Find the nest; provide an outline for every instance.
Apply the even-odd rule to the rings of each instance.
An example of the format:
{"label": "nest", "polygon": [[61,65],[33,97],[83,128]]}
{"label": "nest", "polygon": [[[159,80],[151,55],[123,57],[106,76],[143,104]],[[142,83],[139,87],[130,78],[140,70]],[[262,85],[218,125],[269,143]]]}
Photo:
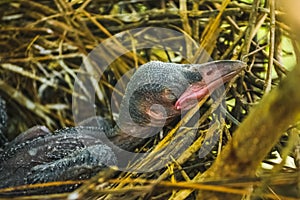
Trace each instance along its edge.
{"label": "nest", "polygon": [[[248,114],[250,109],[259,102],[263,95],[268,92],[280,82],[295,63],[295,52],[297,48],[289,26],[281,21],[285,14],[273,6],[256,1],[250,4],[245,1],[150,1],[146,0],[136,1],[70,1],[60,0],[50,1],[46,0],[40,1],[13,0],[0,2],[1,17],[0,70],[0,95],[7,101],[9,118],[8,129],[8,136],[11,140],[18,134],[37,124],[45,125],[52,130],[75,125],[74,113],[79,113],[83,118],[89,115],[90,110],[74,110],[74,97],[84,101],[87,97],[87,93],[76,93],[76,83],[79,74],[84,75],[82,69],[83,63],[88,67],[87,59],[96,54],[98,60],[104,61],[105,69],[94,74],[96,82],[92,83],[95,97],[94,104],[96,113],[114,122],[119,106],[117,99],[123,95],[126,84],[121,84],[119,89],[115,89],[116,83],[122,78],[127,81],[130,76],[129,71],[151,60],[159,60],[167,62],[188,63],[188,62],[201,63],[211,60],[242,60],[248,62],[248,67],[240,77],[230,82],[223,91],[227,101],[213,101],[208,97],[199,103],[198,107],[187,114],[186,119],[162,130],[163,140],[160,135],[136,150],[157,152],[169,144],[169,140],[177,130],[201,108],[201,116],[194,126],[198,137],[169,164],[154,172],[140,173],[121,172],[116,169],[106,169],[88,181],[77,181],[59,182],[26,186],[34,188],[58,187],[62,185],[83,185],[72,193],[59,193],[43,195],[29,195],[18,199],[64,198],[77,199],[97,198],[104,199],[194,199],[196,190],[210,190],[227,193],[250,194],[242,189],[231,190],[226,187],[242,185],[246,186],[253,184],[263,189],[267,185],[287,185],[297,181],[297,175],[282,176],[280,172],[295,171],[291,168],[282,166],[273,180],[266,176],[204,182],[198,178],[206,171],[230,138],[237,125],[228,117],[221,119],[212,114],[223,103],[231,115],[240,123]],[[286,149],[293,150],[287,132],[266,158],[272,158],[275,152],[279,152],[283,158],[287,157]],[[209,135],[209,138],[218,137],[218,142],[208,152],[206,157],[199,159],[198,154],[204,140],[203,135]],[[167,31],[155,39],[147,36],[153,36],[151,27],[175,31],[179,36],[171,34]],[[142,168],[156,161],[154,153],[135,166]],[[273,199],[274,194],[257,190],[255,195]],[[0,194],[25,188],[17,187],[0,190]],[[97,49],[99,45],[108,41],[112,43],[106,48]],[[175,47],[170,49],[162,45],[166,40]],[[182,37],[195,43],[184,42],[185,46],[180,42]],[[182,128],[178,134],[186,134],[189,130]],[[218,122],[216,126],[211,126],[211,122]],[[275,162],[267,161],[274,167]],[[205,140],[209,145],[211,140]]]}

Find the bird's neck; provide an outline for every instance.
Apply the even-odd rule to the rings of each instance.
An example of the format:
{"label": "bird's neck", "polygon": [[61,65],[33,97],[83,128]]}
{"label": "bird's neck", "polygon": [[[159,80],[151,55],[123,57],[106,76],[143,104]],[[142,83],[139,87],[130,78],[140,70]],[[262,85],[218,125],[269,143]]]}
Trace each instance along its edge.
{"label": "bird's neck", "polygon": [[[144,142],[152,136],[156,134],[156,129],[154,128],[144,127],[126,126],[126,128],[120,128],[120,127],[116,125],[112,130],[110,134],[108,135],[107,135],[112,142],[119,147],[125,150],[132,151],[138,146]],[[148,135],[149,137],[146,136]]]}

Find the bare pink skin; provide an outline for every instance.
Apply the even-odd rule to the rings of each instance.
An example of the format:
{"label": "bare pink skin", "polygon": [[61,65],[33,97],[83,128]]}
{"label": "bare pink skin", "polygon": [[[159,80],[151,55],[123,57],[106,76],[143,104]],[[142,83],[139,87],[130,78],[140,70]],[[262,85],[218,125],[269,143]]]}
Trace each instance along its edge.
{"label": "bare pink skin", "polygon": [[210,90],[209,91],[208,87],[204,84],[195,83],[195,84],[190,85],[180,98],[179,98],[175,104],[175,108],[178,110],[188,110],[194,106],[198,101],[208,94]]}
{"label": "bare pink skin", "polygon": [[202,74],[203,80],[200,82],[194,83],[190,85],[180,97],[175,104],[175,109],[180,110],[188,110],[193,107],[198,103],[198,101],[205,97],[206,95],[211,94],[214,90],[218,88],[222,85],[229,81],[233,78],[238,74],[239,74],[244,67],[245,66],[237,66],[241,64],[239,63],[235,66],[233,65],[231,70],[228,70],[228,65],[225,71],[220,67],[216,68],[216,67],[210,69],[202,72]]}

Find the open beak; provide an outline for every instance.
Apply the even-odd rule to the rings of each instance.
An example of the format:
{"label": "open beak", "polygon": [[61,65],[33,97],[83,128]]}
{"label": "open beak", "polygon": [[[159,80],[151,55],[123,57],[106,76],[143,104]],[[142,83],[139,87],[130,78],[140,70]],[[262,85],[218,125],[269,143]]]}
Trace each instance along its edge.
{"label": "open beak", "polygon": [[200,100],[207,95],[212,93],[213,91],[229,81],[243,70],[247,65],[243,61],[220,60],[222,61],[217,61],[200,64],[190,64],[189,69],[193,71],[197,71],[202,75],[202,80],[199,82],[192,83],[183,93],[176,102],[175,107],[178,110],[187,110],[194,106]]}

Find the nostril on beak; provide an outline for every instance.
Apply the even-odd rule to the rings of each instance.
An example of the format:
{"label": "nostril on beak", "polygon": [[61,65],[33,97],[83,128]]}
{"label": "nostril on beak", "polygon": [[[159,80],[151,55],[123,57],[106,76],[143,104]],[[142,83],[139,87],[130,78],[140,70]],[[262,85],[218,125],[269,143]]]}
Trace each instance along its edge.
{"label": "nostril on beak", "polygon": [[206,75],[208,76],[212,74],[214,72],[211,70],[207,72]]}

